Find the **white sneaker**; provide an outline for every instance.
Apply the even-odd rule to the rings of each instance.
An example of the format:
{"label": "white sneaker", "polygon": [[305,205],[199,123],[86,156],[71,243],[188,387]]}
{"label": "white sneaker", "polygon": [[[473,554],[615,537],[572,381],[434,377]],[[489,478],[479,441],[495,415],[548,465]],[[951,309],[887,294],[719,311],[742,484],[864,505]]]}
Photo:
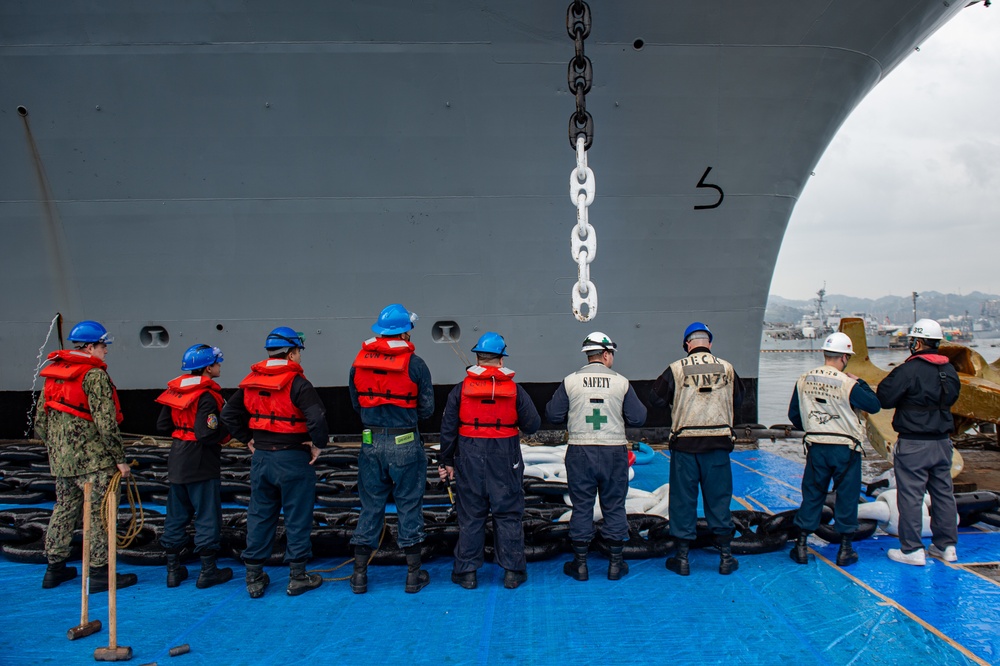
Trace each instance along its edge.
{"label": "white sneaker", "polygon": [[889,549],[888,554],[889,559],[901,563],[916,566],[925,566],[926,560],[925,551],[922,549],[909,553],[904,553],[899,549]]}
{"label": "white sneaker", "polygon": [[942,559],[948,562],[953,562],[957,561],[957,554],[956,547],[952,545],[947,546],[942,550],[932,543],[929,547],[927,552],[930,556]]}

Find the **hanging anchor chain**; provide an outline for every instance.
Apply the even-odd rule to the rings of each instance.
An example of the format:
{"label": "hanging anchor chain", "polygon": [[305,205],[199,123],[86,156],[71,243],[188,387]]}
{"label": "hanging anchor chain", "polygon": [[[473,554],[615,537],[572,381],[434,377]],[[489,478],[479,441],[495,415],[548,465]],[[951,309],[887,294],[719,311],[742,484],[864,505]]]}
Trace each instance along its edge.
{"label": "hanging anchor chain", "polygon": [[578,279],[572,290],[572,306],[575,317],[582,322],[590,321],[596,316],[598,303],[596,287],[590,277],[590,264],[596,256],[597,246],[596,232],[588,218],[588,208],[595,198],[595,175],[588,165],[586,151],[592,146],[594,125],[592,116],[586,109],[586,94],[591,90],[593,76],[592,63],[584,53],[584,41],[591,31],[591,14],[589,5],[581,0],[575,0],[569,6],[567,12],[567,30],[575,45],[575,54],[568,65],[568,90],[575,95],[576,109],[569,119],[569,138],[571,147],[576,150],[577,164],[570,177],[570,197],[577,209],[577,222],[571,233],[571,255],[578,266]]}

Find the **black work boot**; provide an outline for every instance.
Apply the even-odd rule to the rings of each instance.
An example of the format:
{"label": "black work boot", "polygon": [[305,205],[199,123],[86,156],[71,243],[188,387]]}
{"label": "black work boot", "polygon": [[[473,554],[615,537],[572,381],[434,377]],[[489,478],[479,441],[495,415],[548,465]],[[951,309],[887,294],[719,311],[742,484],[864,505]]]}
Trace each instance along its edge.
{"label": "black work boot", "polygon": [[665,567],[681,576],[690,576],[689,551],[690,543],[688,540],[678,539],[677,542],[675,554],[666,560]]}
{"label": "black work boot", "polygon": [[507,589],[515,589],[522,584],[527,581],[527,575],[526,571],[510,570],[506,570],[504,577],[504,587]]}
{"label": "black work boot", "polygon": [[476,589],[478,584],[476,571],[458,573],[452,572],[451,577],[451,581],[465,589]]}
{"label": "black work boot", "polygon": [[429,574],[425,571],[421,569],[421,560],[420,545],[415,545],[404,549],[408,569],[405,586],[405,592],[413,594],[418,592],[429,584]]}
{"label": "black work boot", "polygon": [[629,570],[627,562],[625,562],[623,554],[623,542],[619,541],[609,542],[610,556],[607,576],[609,580],[618,580],[624,575],[628,574]]}
{"label": "black work boot", "polygon": [[589,543],[573,541],[572,546],[574,556],[574,560],[564,563],[563,570],[565,574],[579,581],[587,581],[589,577],[587,562],[587,554],[589,550]]}
{"label": "black work boot", "polygon": [[268,574],[264,572],[262,563],[256,564],[247,563],[245,581],[250,598],[255,599],[262,597],[270,581]]}
{"label": "black work boot", "polygon": [[232,579],[233,573],[231,568],[217,568],[217,551],[208,551],[200,555],[201,565],[201,570],[198,578],[196,582],[196,587],[200,589],[204,589],[227,582]]}
{"label": "black work boot", "polygon": [[355,546],[354,553],[354,567],[353,572],[350,578],[350,586],[354,594],[363,594],[367,592],[367,572],[368,564],[372,551],[371,547],[365,546]]}
{"label": "black work boot", "polygon": [[179,587],[180,583],[188,578],[188,571],[186,567],[181,564],[177,553],[167,553],[167,571],[166,586],[169,588]]}
{"label": "black work boot", "polygon": [[853,534],[841,534],[840,548],[836,557],[836,565],[844,567],[858,562],[858,554],[852,548]]}
{"label": "black work boot", "polygon": [[[90,566],[89,590],[90,594],[105,592],[109,590],[109,581],[107,565],[98,567]],[[138,579],[136,574],[130,573],[124,574],[116,574],[116,585],[117,589],[121,589],[129,587],[136,584]]]}
{"label": "black work boot", "polygon": [[43,578],[42,587],[45,589],[55,588],[62,583],[74,579],[77,575],[77,571],[75,567],[67,567],[65,560],[59,562],[49,563]]}
{"label": "black work boot", "polygon": [[306,562],[289,562],[289,582],[286,591],[287,595],[292,596],[297,596],[309,591],[316,589],[322,585],[323,580],[321,574],[310,574],[306,572]]}
{"label": "black work boot", "polygon": [[803,565],[808,564],[808,549],[807,542],[808,532],[800,532],[789,554],[790,558],[795,562]]}
{"label": "black work boot", "polygon": [[738,560],[732,556],[731,547],[731,537],[717,538],[717,544],[720,554],[720,558],[719,573],[723,575],[728,575],[735,571],[739,568]]}

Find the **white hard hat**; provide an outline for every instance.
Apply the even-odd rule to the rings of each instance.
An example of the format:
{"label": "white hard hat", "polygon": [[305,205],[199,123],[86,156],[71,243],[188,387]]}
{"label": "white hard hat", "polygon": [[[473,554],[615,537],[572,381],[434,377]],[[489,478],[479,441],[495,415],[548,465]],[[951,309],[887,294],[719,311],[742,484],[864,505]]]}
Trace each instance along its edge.
{"label": "white hard hat", "polygon": [[853,344],[849,336],[841,332],[834,332],[826,338],[821,348],[825,352],[854,355]]}
{"label": "white hard hat", "polygon": [[909,337],[933,340],[942,340],[944,336],[941,326],[935,320],[929,319],[921,319],[916,321],[910,330]]}
{"label": "white hard hat", "polygon": [[598,331],[589,334],[583,342],[581,351],[585,353],[589,353],[607,351],[614,353],[617,349],[617,344],[612,341],[607,335]]}

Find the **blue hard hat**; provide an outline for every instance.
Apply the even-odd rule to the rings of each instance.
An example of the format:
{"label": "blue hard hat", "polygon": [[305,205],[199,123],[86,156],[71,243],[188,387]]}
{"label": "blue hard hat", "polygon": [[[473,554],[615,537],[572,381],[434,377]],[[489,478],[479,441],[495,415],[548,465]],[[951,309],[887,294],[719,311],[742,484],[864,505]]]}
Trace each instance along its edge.
{"label": "blue hard hat", "polygon": [[477,353],[492,354],[502,356],[509,356],[506,352],[506,344],[504,339],[500,334],[493,332],[485,332],[479,339],[477,344],[470,350]]}
{"label": "blue hard hat", "polygon": [[707,333],[709,342],[713,342],[713,336],[711,331],[703,322],[692,322],[685,330],[682,341],[682,347],[688,340],[691,335],[696,332],[702,331]]}
{"label": "blue hard hat", "polygon": [[182,371],[191,371],[206,368],[216,363],[220,363],[224,360],[222,352],[220,348],[202,344],[197,344],[188,348],[183,355],[182,364]]}
{"label": "blue hard hat", "polygon": [[402,304],[392,304],[387,306],[381,311],[376,323],[372,325],[371,329],[378,335],[398,335],[407,332],[413,328],[413,324],[418,318],[415,313],[410,313]]}
{"label": "blue hard hat", "polygon": [[75,325],[69,333],[68,340],[72,342],[85,343],[99,343],[112,344],[114,339],[107,331],[105,327],[98,322],[91,320],[85,320]]}
{"label": "blue hard hat", "polygon": [[288,327],[283,326],[274,329],[268,335],[265,341],[265,349],[268,350],[284,348],[292,348],[305,349],[304,344],[304,333],[296,331]]}

